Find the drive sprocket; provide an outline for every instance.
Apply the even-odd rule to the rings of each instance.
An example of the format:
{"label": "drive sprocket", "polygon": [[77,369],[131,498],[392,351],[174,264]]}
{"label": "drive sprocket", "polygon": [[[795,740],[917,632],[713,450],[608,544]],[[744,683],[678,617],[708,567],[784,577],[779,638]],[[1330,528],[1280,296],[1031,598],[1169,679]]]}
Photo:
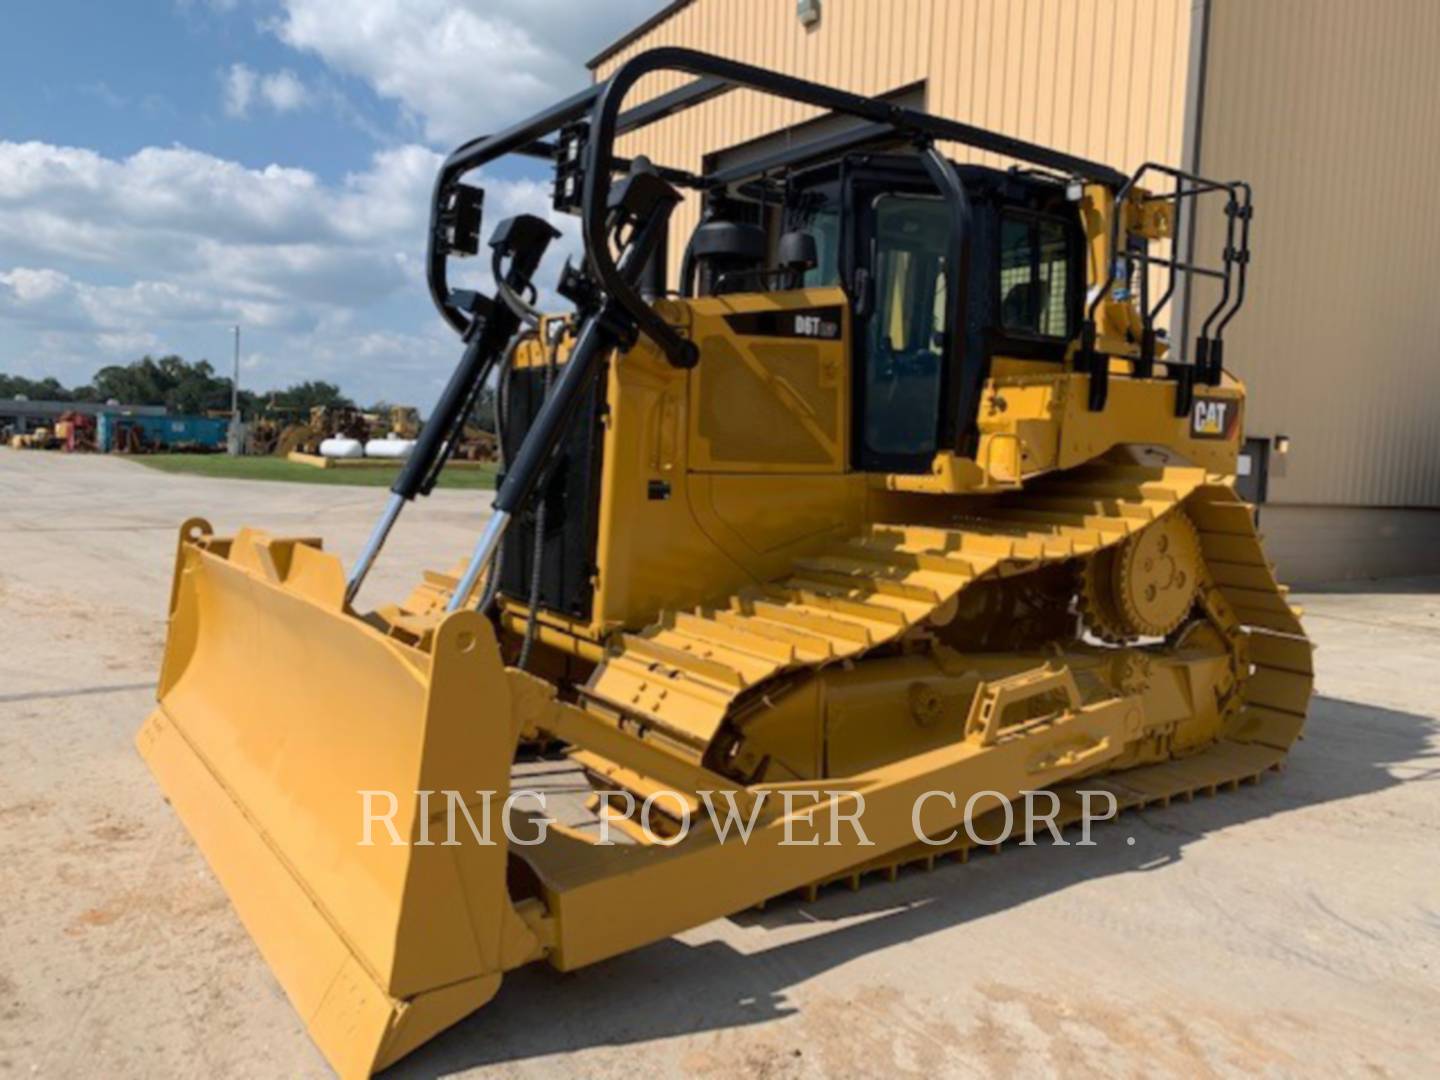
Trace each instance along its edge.
{"label": "drive sprocket", "polygon": [[1203,562],[1198,532],[1183,511],[1176,509],[1137,532],[1116,547],[1099,552],[1084,563],[1078,603],[1087,628],[1104,641],[1121,642],[1140,637],[1164,637],[1180,626],[1193,608]]}
{"label": "drive sprocket", "polygon": [[1079,574],[1078,601],[1079,613],[1084,626],[1095,636],[1108,643],[1123,643],[1133,635],[1123,614],[1114,598],[1114,584],[1117,549],[1107,548],[1096,553],[1084,561]]}

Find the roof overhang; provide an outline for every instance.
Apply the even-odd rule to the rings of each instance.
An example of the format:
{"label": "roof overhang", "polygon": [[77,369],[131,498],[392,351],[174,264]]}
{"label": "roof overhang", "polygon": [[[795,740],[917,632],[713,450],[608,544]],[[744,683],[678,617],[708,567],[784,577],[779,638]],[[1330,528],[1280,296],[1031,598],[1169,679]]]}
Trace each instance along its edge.
{"label": "roof overhang", "polygon": [[696,0],[672,0],[659,11],[608,45],[585,63],[592,72],[599,66],[622,50],[662,24],[683,9],[689,6]]}

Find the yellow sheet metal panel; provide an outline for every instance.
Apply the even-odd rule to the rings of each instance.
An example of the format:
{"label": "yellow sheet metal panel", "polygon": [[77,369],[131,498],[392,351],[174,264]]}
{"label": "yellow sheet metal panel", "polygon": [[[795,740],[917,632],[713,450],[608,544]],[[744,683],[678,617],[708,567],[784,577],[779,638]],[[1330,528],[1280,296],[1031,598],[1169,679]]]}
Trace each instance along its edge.
{"label": "yellow sheet metal panel", "polygon": [[[635,54],[664,44],[691,47],[877,96],[923,81],[929,110],[1130,169],[1147,159],[1180,163],[1190,25],[1190,0],[826,0],[818,25],[802,27],[790,0],[695,0],[598,64],[594,75],[602,79]],[[698,169],[707,155],[813,118],[817,111],[755,93],[735,92],[626,138],[623,153],[647,153],[670,164]],[[699,210],[692,196],[671,223],[671,267],[676,267]],[[686,82],[685,76],[656,75],[635,88],[633,102]],[[996,156],[950,147],[960,160],[994,165],[1009,164]]]}
{"label": "yellow sheet metal panel", "polygon": [[1255,186],[1254,252],[1248,305],[1227,334],[1227,360],[1250,385],[1247,428],[1256,435],[1289,434],[1293,445],[1281,476],[1271,473],[1270,499],[1287,503],[1440,506],[1440,431],[1435,402],[1440,399],[1440,221],[1430,210],[1439,155],[1434,104],[1440,97],[1440,5],[1430,0],[1390,0],[1361,4],[1340,0],[1213,0],[1201,162],[1205,174],[1246,177]]}

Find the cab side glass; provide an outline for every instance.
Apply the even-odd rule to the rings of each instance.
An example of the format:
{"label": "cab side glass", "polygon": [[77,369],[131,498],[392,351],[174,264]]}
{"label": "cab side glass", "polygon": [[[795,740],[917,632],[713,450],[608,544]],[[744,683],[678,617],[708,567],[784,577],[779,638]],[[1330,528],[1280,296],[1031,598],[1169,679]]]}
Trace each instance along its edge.
{"label": "cab side glass", "polygon": [[1061,223],[1034,217],[1006,214],[1001,219],[999,280],[1000,322],[1005,331],[1038,337],[1069,338],[1072,332],[1069,322],[1071,307],[1069,295],[1070,265],[1069,235]]}

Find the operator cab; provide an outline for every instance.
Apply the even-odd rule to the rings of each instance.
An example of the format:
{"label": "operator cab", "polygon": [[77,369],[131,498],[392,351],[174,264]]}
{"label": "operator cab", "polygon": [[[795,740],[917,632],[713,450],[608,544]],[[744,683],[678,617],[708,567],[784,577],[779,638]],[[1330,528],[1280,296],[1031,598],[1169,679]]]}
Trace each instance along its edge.
{"label": "operator cab", "polygon": [[[853,325],[854,405],[853,467],[863,471],[909,473],[928,472],[937,450],[960,442],[974,418],[961,415],[961,386],[984,380],[997,357],[1060,363],[1076,339],[1083,316],[1086,245],[1077,204],[1069,198],[1066,182],[1045,174],[971,166],[956,167],[968,201],[969,274],[955,284],[964,326],[949,325],[954,212],[916,155],[860,153],[788,176],[780,186],[756,180],[733,191],[711,194],[682,269],[682,292],[691,296],[839,285],[848,293]],[[949,347],[958,332],[961,348]]]}

